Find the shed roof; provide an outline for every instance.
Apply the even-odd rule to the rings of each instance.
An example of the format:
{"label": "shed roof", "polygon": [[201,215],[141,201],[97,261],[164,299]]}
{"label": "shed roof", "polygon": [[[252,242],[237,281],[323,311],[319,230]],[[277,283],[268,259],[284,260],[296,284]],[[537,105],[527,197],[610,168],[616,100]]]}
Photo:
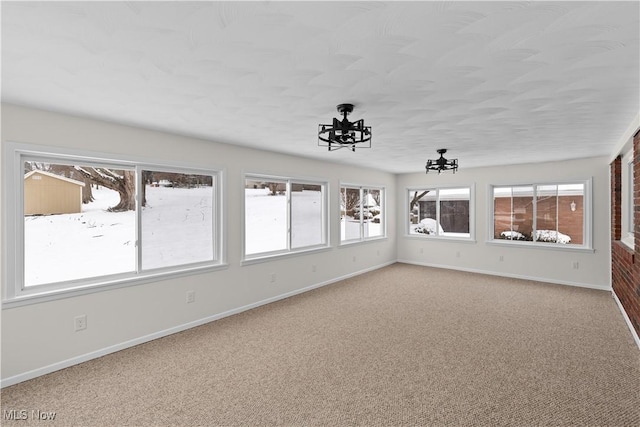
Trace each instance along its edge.
{"label": "shed roof", "polygon": [[71,183],[77,185],[81,186],[85,186],[85,183],[83,182],[68,178],[67,178],[63,176],[40,170],[36,170],[26,173],[23,179],[26,179],[35,174],[39,174],[47,176]]}

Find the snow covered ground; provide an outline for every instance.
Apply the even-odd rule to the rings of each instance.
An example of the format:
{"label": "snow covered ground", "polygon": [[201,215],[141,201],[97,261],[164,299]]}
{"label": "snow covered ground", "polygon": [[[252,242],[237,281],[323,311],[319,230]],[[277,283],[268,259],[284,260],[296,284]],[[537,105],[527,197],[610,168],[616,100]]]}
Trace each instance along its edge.
{"label": "snow covered ground", "polygon": [[[108,208],[116,205],[119,200],[118,193],[107,188],[93,189],[95,201],[82,206],[83,213],[25,217],[25,285],[29,286],[136,271],[135,226],[135,212],[109,212]],[[210,260],[213,256],[212,233],[212,209],[213,197],[212,186],[189,189],[179,188],[147,187],[147,205],[142,212],[142,264],[144,269],[162,267],[191,262]]]}
{"label": "snow covered ground", "polygon": [[[425,218],[416,224],[410,224],[409,231],[410,234],[417,234],[436,235],[436,220],[429,218]],[[439,236],[455,238],[470,238],[470,233],[454,232],[448,232],[444,231],[441,225],[437,224]]]}
{"label": "snow covered ground", "polygon": [[93,190],[95,201],[82,207],[83,213],[72,214],[37,216],[26,216],[24,225],[25,243],[25,286],[64,281],[135,271],[135,212],[107,212],[108,208],[117,204],[119,200],[118,192],[103,188]]}
{"label": "snow covered ground", "polygon": [[[271,195],[269,189],[245,189],[245,250],[247,255],[283,250],[287,248],[287,201],[285,194]],[[292,248],[297,248],[311,246],[323,243],[322,192],[305,190],[300,192],[292,192],[291,224],[292,230]]]}
{"label": "snow covered ground", "polygon": [[141,222],[142,248],[142,269],[158,268],[213,260],[213,188],[209,186],[194,188],[148,187],[146,189],[146,206],[142,208]]}
{"label": "snow covered ground", "polygon": [[[83,213],[25,217],[25,285],[29,286],[89,278],[136,271],[136,249],[135,212],[109,212],[108,208],[117,205],[119,198],[117,192],[103,188],[93,190],[95,201],[82,206]],[[213,259],[213,187],[184,188],[146,187],[147,205],[143,208],[141,216],[142,269],[151,269]],[[267,189],[247,189],[245,200],[246,253],[254,254],[280,250],[287,248],[287,205],[285,195],[270,196]],[[292,249],[322,244],[324,235],[323,227],[322,192],[306,190],[292,193]],[[359,238],[359,221],[347,216],[341,220],[341,235],[350,238]],[[382,224],[365,221],[365,237],[382,236]]]}
{"label": "snow covered ground", "polygon": [[[341,225],[341,236],[343,241],[346,241],[360,238],[360,229],[359,218],[354,218],[350,216],[346,216],[341,219],[340,227]],[[364,238],[383,236],[383,223],[376,223],[369,219],[364,221]]]}

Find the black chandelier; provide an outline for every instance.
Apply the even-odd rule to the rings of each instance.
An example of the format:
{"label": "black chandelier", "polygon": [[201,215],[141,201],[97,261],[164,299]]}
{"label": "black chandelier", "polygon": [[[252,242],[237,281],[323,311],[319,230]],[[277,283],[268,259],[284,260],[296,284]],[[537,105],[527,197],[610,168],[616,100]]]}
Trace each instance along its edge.
{"label": "black chandelier", "polygon": [[439,149],[436,151],[440,154],[440,158],[434,160],[428,159],[426,165],[426,174],[431,170],[438,171],[439,175],[443,171],[452,170],[454,174],[458,168],[458,163],[457,159],[448,160],[442,155],[448,151],[445,149]]}
{"label": "black chandelier", "polygon": [[364,126],[363,118],[354,122],[349,122],[347,117],[353,110],[353,104],[338,104],[337,111],[344,116],[341,121],[333,117],[333,124],[319,124],[318,139],[318,145],[324,147],[328,147],[328,151],[332,151],[347,147],[350,147],[352,151],[355,151],[356,145],[360,148],[371,148],[371,126]]}

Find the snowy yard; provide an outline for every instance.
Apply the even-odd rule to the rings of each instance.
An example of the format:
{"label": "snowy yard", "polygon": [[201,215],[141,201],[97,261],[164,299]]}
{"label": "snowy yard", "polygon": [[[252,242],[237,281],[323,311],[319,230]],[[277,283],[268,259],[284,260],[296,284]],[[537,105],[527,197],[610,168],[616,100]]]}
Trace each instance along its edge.
{"label": "snowy yard", "polygon": [[[135,211],[109,212],[108,208],[116,205],[119,200],[118,192],[103,188],[93,190],[94,202],[82,206],[83,213],[25,217],[25,285],[29,286],[136,271],[135,224]],[[190,189],[180,188],[147,187],[147,205],[142,212],[142,228],[143,244],[142,266],[146,269],[213,259],[212,233],[212,187],[203,187]]]}
{"label": "snowy yard", "polygon": [[118,192],[102,188],[93,191],[95,201],[82,207],[83,213],[72,214],[37,216],[26,216],[24,225],[25,241],[25,285],[27,286],[127,272],[135,270],[135,211],[113,213],[105,211],[111,206],[115,206],[119,200]]}
{"label": "snowy yard", "polygon": [[[285,194],[271,195],[268,189],[250,189],[245,189],[245,251],[248,255],[275,251],[287,249],[287,200]],[[322,191],[291,191],[291,206],[292,248],[311,246],[323,243],[323,224]]]}
{"label": "snowy yard", "polygon": [[[116,205],[119,200],[118,192],[103,188],[93,190],[94,202],[82,206],[83,213],[24,217],[25,247],[25,285],[29,286],[89,278],[136,271],[136,248],[135,211],[109,212],[108,208]],[[141,214],[142,269],[151,269],[209,260],[213,259],[213,187],[185,188],[146,187],[147,203]],[[247,189],[245,193],[245,241],[247,255],[287,249],[287,204],[285,195],[270,196],[267,189]],[[324,244],[323,201],[322,191],[306,191],[292,192],[291,210],[291,248],[297,248]],[[350,217],[341,219],[341,235],[347,239],[356,239],[360,237],[359,221]],[[367,219],[364,224],[366,238],[382,235],[382,224]]]}
{"label": "snowy yard", "polygon": [[[351,240],[360,238],[360,224],[359,218],[354,218],[350,216],[344,216],[341,220],[340,227],[341,225],[341,232],[342,240]],[[383,225],[381,222],[377,223],[370,219],[365,219],[363,224],[364,226],[364,238],[382,236],[383,234]]]}
{"label": "snowy yard", "polygon": [[419,223],[415,224],[410,224],[409,234],[417,234],[436,235],[436,228],[437,228],[439,236],[455,238],[469,238],[471,233],[453,232],[448,232],[443,229],[441,225],[437,223],[435,219],[429,218],[423,218]]}

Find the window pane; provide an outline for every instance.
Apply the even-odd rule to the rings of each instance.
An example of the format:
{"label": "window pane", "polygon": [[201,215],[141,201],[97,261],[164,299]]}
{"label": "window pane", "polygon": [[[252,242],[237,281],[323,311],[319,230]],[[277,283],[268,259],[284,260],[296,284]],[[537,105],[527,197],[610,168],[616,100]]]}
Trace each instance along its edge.
{"label": "window pane", "polygon": [[528,240],[532,240],[533,222],[533,186],[522,186],[520,187],[512,187],[512,208],[511,212],[512,218],[512,236],[513,240],[519,240],[523,239]]}
{"label": "window pane", "polygon": [[565,242],[569,236],[557,234],[557,214],[558,196],[557,198],[558,188],[556,185],[539,185],[536,189],[536,230],[535,241],[554,243],[559,242]]}
{"label": "window pane", "polygon": [[213,176],[153,171],[143,171],[143,184],[141,221],[142,269],[151,269],[214,260],[213,212],[215,180]]}
{"label": "window pane", "polygon": [[512,191],[511,187],[504,187],[500,188],[494,188],[494,239],[511,239],[516,236],[512,231]]}
{"label": "window pane", "polygon": [[[585,191],[584,184],[571,184],[569,185],[558,185],[558,229],[561,239],[558,243],[563,243],[579,245],[584,244],[584,193]],[[567,235],[570,241],[563,237]]]}
{"label": "window pane", "polygon": [[318,245],[324,243],[323,222],[323,214],[324,210],[323,206],[322,185],[316,185],[292,183],[291,188],[291,220],[292,240],[291,244],[292,248],[297,248]]}
{"label": "window pane", "polygon": [[382,191],[379,189],[365,189],[363,192],[363,212],[364,238],[375,237],[383,236],[383,228],[382,195]]}
{"label": "window pane", "polygon": [[247,255],[287,249],[287,210],[286,181],[258,181],[254,179],[247,179],[245,185],[245,251]]}
{"label": "window pane", "polygon": [[[546,184],[544,185],[494,188],[494,238],[499,239],[524,240],[551,243],[584,245],[584,200],[585,184]],[[536,194],[535,213],[533,209],[533,199],[534,187]],[[533,220],[535,214],[536,229],[534,234],[533,227]],[[511,229],[509,224],[511,218]]]}
{"label": "window pane", "polygon": [[349,188],[343,187],[341,190],[341,240],[347,240],[360,239],[361,234],[360,229],[360,215],[361,211],[360,190],[359,188]]}
{"label": "window pane", "polygon": [[531,240],[533,228],[533,186],[520,186],[518,187],[502,187],[494,188],[494,238],[500,239],[517,240]]}
{"label": "window pane", "polygon": [[410,226],[409,230],[410,234],[424,234],[435,235],[441,232],[436,219],[436,197],[437,191],[433,189],[422,189],[418,190],[409,190],[410,210]]}
{"label": "window pane", "polygon": [[443,235],[451,237],[470,237],[470,219],[469,214],[470,188],[461,188],[459,189],[443,189],[439,191],[440,211],[440,215],[439,222],[443,230]]}
{"label": "window pane", "polygon": [[130,169],[115,169],[86,165],[68,165],[29,161],[24,163],[24,287],[135,271],[135,215],[135,171]]}

